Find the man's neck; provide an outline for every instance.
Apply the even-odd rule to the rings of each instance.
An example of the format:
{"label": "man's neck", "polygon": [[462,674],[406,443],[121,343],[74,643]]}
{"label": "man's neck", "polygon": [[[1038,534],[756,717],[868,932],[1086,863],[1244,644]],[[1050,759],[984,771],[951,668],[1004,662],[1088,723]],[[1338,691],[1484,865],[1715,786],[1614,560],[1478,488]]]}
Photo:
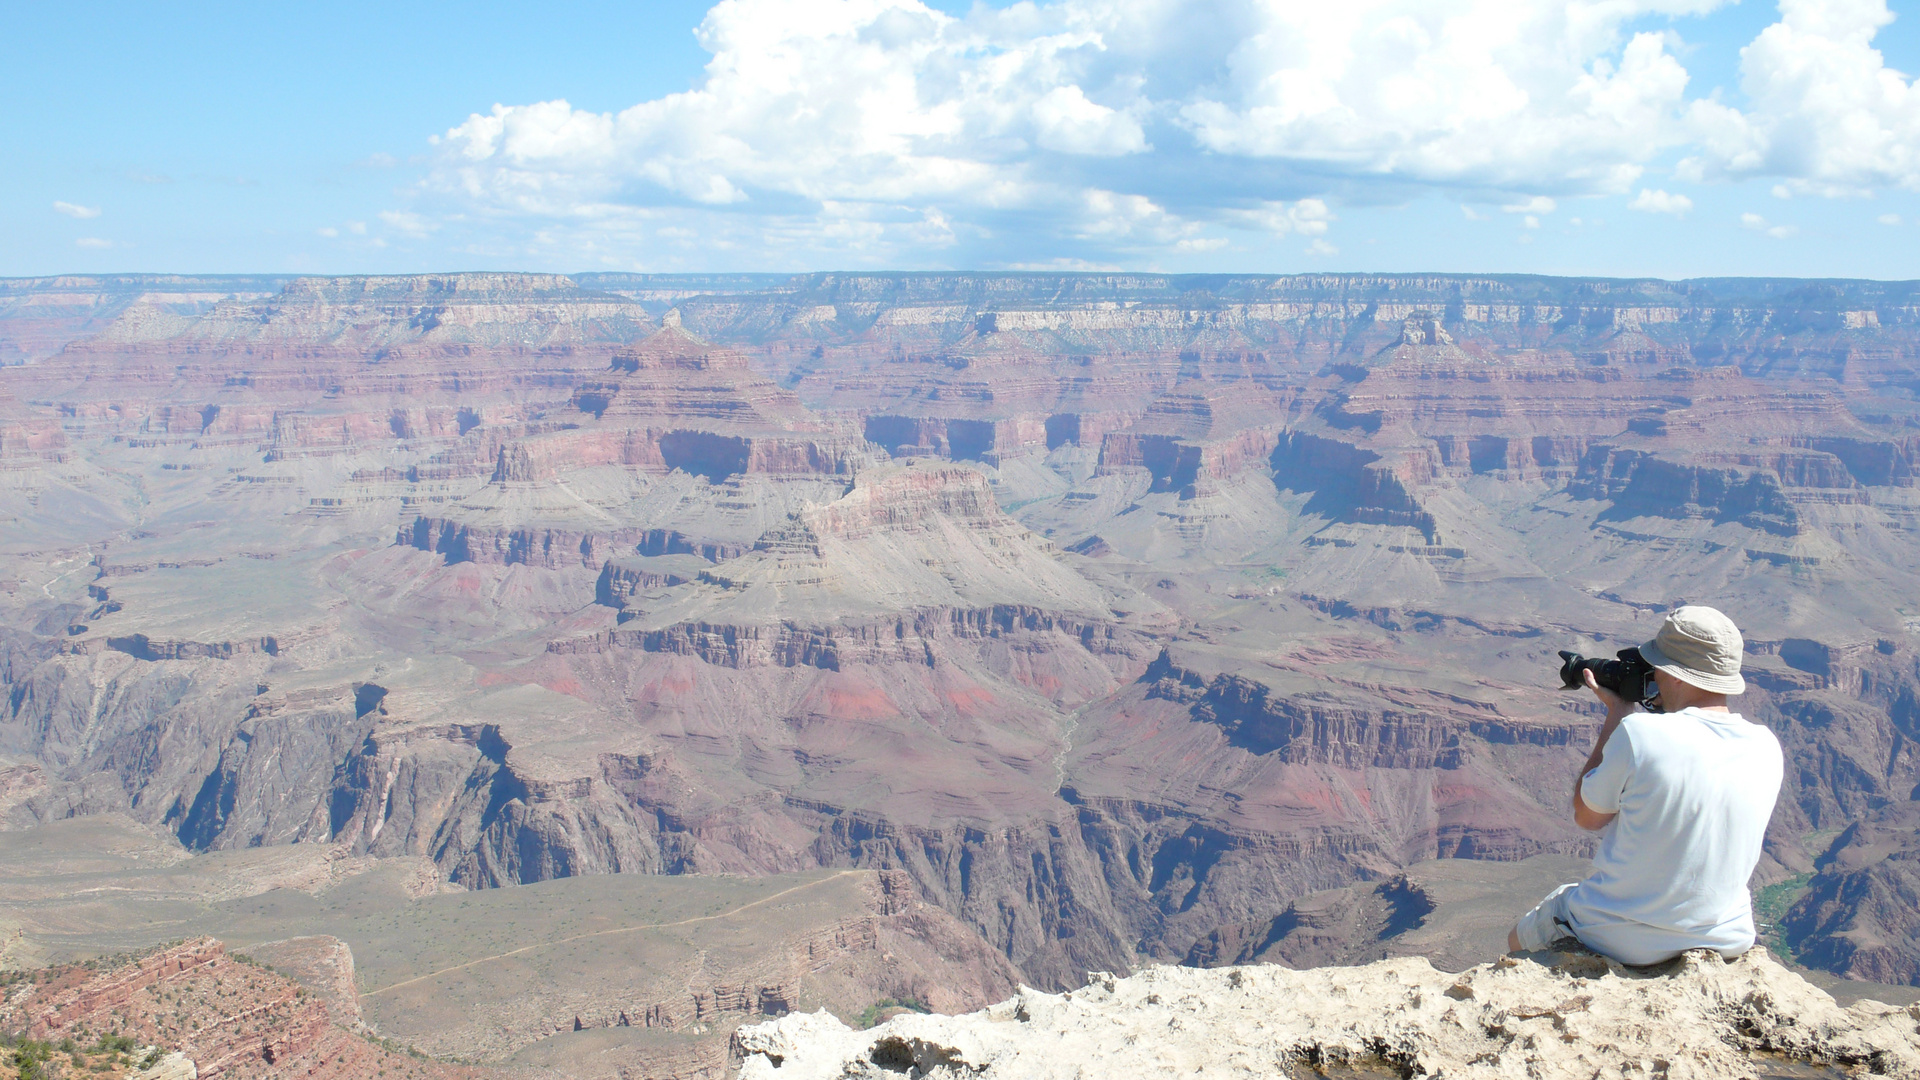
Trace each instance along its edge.
{"label": "man's neck", "polygon": [[1677,701],[1665,702],[1669,711],[1678,712],[1689,708],[1707,712],[1730,713],[1726,695],[1703,692],[1681,696]]}

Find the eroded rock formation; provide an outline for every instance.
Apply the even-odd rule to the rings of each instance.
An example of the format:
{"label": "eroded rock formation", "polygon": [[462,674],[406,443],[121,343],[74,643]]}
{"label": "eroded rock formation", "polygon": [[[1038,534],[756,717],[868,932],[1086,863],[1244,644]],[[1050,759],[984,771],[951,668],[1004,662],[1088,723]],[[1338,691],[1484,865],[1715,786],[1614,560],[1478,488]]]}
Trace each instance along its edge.
{"label": "eroded rock formation", "polygon": [[26,364],[1,369],[0,811],[14,827],[111,810],[133,815],[206,852],[300,842],[430,861],[443,878],[479,888],[599,873],[778,872],[848,865],[896,870],[1043,987],[1158,960],[1216,963],[1278,948],[1323,893],[1385,884],[1420,859],[1578,855],[1588,844],[1560,809],[1596,717],[1551,687],[1557,648],[1603,653],[1640,641],[1673,603],[1710,601],[1736,614],[1750,636],[1748,713],[1779,732],[1794,762],[1757,884],[1797,889],[1779,938],[1805,960],[1874,979],[1918,979],[1903,831],[1920,782],[1915,723],[1920,314],[1909,286],[1861,282],[1625,282],[1440,276],[842,275],[705,277],[439,275],[180,286],[156,280],[9,283],[0,326]]}
{"label": "eroded rock formation", "polygon": [[295,982],[258,965],[234,960],[217,941],[201,938],[136,957],[45,969],[7,987],[0,1001],[0,1025],[29,1038],[85,1044],[101,1035],[120,1035],[171,1053],[177,1060],[150,1073],[155,1077],[355,1077],[383,1074],[429,1078],[473,1077],[478,1071],[407,1055],[349,1032],[321,999],[306,995]]}

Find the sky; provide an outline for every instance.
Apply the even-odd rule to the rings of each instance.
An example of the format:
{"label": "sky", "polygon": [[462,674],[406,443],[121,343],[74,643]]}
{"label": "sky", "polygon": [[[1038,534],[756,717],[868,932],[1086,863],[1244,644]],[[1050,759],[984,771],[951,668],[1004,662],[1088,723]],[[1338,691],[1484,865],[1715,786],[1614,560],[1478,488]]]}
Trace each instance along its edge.
{"label": "sky", "polygon": [[1920,279],[1920,0],[1209,0],[1030,0],[1016,4],[898,0],[727,0],[703,2],[260,5],[256,2],[24,4],[6,3],[0,36],[0,275],[111,272],[397,273],[475,269],[577,272],[1043,269],[1282,273],[1344,271]]}

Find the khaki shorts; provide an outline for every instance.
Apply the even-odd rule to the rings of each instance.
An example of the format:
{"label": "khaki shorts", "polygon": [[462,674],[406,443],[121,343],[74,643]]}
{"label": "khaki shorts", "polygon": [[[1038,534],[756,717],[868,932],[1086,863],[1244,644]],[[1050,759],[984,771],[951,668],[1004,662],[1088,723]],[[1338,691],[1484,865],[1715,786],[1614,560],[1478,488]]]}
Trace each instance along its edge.
{"label": "khaki shorts", "polygon": [[1578,883],[1568,883],[1557,888],[1518,921],[1516,931],[1522,950],[1531,952],[1546,950],[1562,939],[1578,937],[1573,928],[1566,907],[1568,894]]}

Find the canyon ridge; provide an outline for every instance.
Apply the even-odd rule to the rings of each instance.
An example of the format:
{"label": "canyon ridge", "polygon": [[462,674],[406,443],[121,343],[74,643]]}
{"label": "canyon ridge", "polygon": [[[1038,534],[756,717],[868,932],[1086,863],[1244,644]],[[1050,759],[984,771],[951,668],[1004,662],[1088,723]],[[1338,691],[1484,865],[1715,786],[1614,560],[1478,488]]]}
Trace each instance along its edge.
{"label": "canyon ridge", "polygon": [[[1591,851],[1564,804],[1601,719],[1588,696],[1558,689],[1558,649],[1605,656],[1645,640],[1674,605],[1712,603],[1742,625],[1750,690],[1736,707],[1780,736],[1789,768],[1754,885],[1772,952],[1827,982],[1920,983],[1920,284],[1772,279],[1634,280],[1442,275],[1178,276],[1131,274],[473,275],[344,278],[124,276],[0,280],[0,863],[0,966],[32,968],[206,935],[295,957],[351,955],[308,981],[335,1018],[464,1064],[598,1076],[654,1060],[658,1075],[718,1075],[733,1026],[805,1007],[961,1010],[1159,965],[1332,964],[1445,953],[1457,969],[1493,958],[1505,925]],[[425,992],[518,948],[504,920],[536,933],[512,896],[543,896],[579,924],[543,943],[646,926],[661,980],[610,974],[575,993],[547,965],[519,1013],[463,983],[461,1011]],[[468,919],[495,912],[498,953],[368,956],[409,919]],[[127,898],[81,907],[70,900],[110,879]],[[330,927],[302,946],[298,911]]]}

